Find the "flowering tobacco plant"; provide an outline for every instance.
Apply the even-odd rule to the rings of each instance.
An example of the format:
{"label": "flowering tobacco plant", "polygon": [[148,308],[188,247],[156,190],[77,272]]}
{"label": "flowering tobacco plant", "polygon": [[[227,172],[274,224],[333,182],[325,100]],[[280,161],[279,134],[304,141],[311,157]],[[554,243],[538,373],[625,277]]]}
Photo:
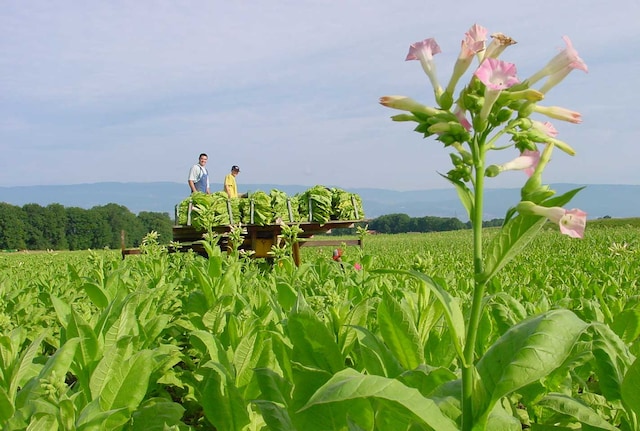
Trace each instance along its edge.
{"label": "flowering tobacco plant", "polygon": [[[551,123],[535,120],[529,117],[540,114],[556,120],[581,123],[581,114],[565,108],[539,105],[550,91],[575,69],[587,72],[587,67],[565,35],[566,48],[554,57],[541,69],[526,79],[519,79],[516,65],[499,58],[508,47],[516,43],[513,39],[500,33],[491,35],[492,41],[486,45],[487,29],[475,24],[465,35],[448,85],[443,89],[438,80],[434,56],[442,50],[433,38],[411,44],[406,60],[419,60],[434,89],[436,106],[424,105],[406,96],[386,96],[379,98],[382,105],[407,112],[390,117],[395,121],[416,123],[415,131],[442,142],[451,152],[452,168],[443,176],[454,185],[472,223],[474,260],[474,293],[468,316],[464,318],[459,306],[435,280],[416,271],[413,275],[426,282],[442,303],[462,367],[460,402],[462,430],[493,428],[505,424],[494,423],[490,426],[492,412],[499,400],[523,386],[546,376],[566,358],[575,342],[585,328],[585,324],[570,311],[550,313],[524,323],[535,332],[550,324],[564,325],[562,334],[547,334],[536,341],[537,345],[528,345],[522,334],[506,333],[506,340],[498,340],[480,359],[475,347],[480,323],[487,284],[528,243],[547,220],[558,224],[561,233],[576,238],[583,238],[586,222],[586,213],[577,209],[567,210],[563,208],[580,189],[573,190],[561,196],[542,183],[542,174],[555,148],[570,155],[576,154],[569,144],[556,138],[557,132]],[[528,177],[521,190],[521,201],[507,212],[503,226],[488,244],[484,244],[482,233],[484,183],[508,170],[523,170]],[[490,164],[489,160],[498,150],[515,151],[515,158],[509,162]],[[475,60],[477,64],[468,83],[456,94],[456,85]],[[525,358],[527,348],[538,352],[537,358]],[[511,357],[514,363],[499,362],[507,357]],[[546,356],[540,353],[547,350],[554,353]],[[515,349],[519,342],[522,350]]]}

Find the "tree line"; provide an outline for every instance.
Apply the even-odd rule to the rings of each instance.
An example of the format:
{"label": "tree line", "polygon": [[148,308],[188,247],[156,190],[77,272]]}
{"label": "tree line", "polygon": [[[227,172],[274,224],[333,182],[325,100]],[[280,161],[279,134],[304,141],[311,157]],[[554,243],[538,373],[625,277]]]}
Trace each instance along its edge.
{"label": "tree line", "polygon": [[[368,223],[369,229],[378,233],[389,233],[393,234],[397,233],[418,232],[424,233],[427,232],[435,232],[459,230],[472,228],[470,222],[463,222],[456,218],[428,216],[422,217],[411,217],[406,214],[398,213],[381,216],[372,220]],[[482,222],[484,227],[493,227],[502,225],[504,219],[494,219]]]}
{"label": "tree line", "polygon": [[[125,247],[138,247],[145,235],[152,231],[159,233],[159,243],[166,244],[171,241],[173,222],[167,213],[149,212],[140,212],[137,216],[124,206],[112,203],[87,209],[72,207],[65,208],[62,204],[50,204],[45,207],[32,203],[20,207],[0,202],[0,250],[77,250],[111,248],[116,249],[121,247],[121,230],[125,231]],[[368,229],[380,233],[431,232],[471,229],[469,222],[465,223],[456,218],[447,218],[431,216],[419,217],[411,217],[406,214],[388,214],[368,221]],[[502,218],[483,222],[486,227],[502,225]],[[334,229],[333,234],[352,233],[350,229]]]}
{"label": "tree line", "polygon": [[125,231],[125,247],[137,247],[148,232],[155,231],[160,235],[159,242],[168,243],[172,238],[172,221],[167,213],[140,212],[137,216],[123,206],[112,203],[87,209],[72,207],[66,208],[60,204],[50,204],[45,207],[32,203],[21,207],[0,202],[0,250],[76,250],[109,248],[116,249],[121,247],[121,230]]}

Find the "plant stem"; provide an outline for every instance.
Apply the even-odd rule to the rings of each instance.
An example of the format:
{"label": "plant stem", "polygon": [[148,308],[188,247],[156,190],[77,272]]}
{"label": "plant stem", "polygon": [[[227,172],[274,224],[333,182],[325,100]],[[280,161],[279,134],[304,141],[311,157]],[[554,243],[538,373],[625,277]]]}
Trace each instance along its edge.
{"label": "plant stem", "polygon": [[472,216],[474,275],[474,290],[464,349],[464,363],[462,369],[462,431],[468,431],[472,430],[474,423],[473,401],[474,355],[476,341],[479,323],[481,318],[482,304],[486,282],[482,280],[481,275],[483,271],[482,226],[483,216],[483,189],[485,172],[484,159],[486,148],[476,144],[473,149],[475,170],[475,181],[474,206]]}

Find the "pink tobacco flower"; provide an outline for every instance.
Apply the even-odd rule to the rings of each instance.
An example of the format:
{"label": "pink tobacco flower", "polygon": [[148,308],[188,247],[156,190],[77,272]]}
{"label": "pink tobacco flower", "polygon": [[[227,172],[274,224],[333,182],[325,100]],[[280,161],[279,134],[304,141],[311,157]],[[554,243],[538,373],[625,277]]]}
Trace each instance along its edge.
{"label": "pink tobacco flower", "polygon": [[475,73],[476,77],[491,90],[502,90],[511,87],[519,82],[516,76],[516,69],[515,64],[502,61],[492,58],[487,58],[479,66]]}
{"label": "pink tobacco flower", "polygon": [[362,266],[361,264],[356,262],[355,264],[354,262],[354,269],[358,271],[362,270]]}
{"label": "pink tobacco flower", "polygon": [[558,133],[554,126],[549,122],[534,121],[530,121],[531,127],[528,129],[527,134],[528,138],[533,142],[541,143],[545,143],[556,147],[567,154],[572,156],[576,154],[575,150],[570,145],[563,141],[556,138]]}
{"label": "pink tobacco flower", "polygon": [[540,158],[540,152],[538,151],[524,150],[520,156],[498,167],[500,171],[515,170],[522,170],[530,177],[534,172],[539,162]]}
{"label": "pink tobacco flower", "polygon": [[558,134],[558,132],[552,124],[552,123],[548,122],[532,121],[532,127],[537,130],[551,137],[555,138]]}
{"label": "pink tobacco flower", "polygon": [[475,23],[465,34],[465,40],[468,44],[473,46],[473,49],[476,53],[481,51],[485,48],[485,44],[487,33],[487,29]]}
{"label": "pink tobacco flower", "polygon": [[586,225],[586,221],[587,213],[578,209],[567,210],[560,207],[545,207],[537,205],[531,202],[526,201],[518,204],[517,208],[519,212],[527,214],[533,214],[545,217],[554,223],[559,224],[560,232],[573,238],[583,238]]}
{"label": "pink tobacco flower", "polygon": [[542,114],[552,118],[577,124],[581,123],[582,119],[580,113],[565,108],[553,106],[549,107],[539,106],[541,105],[535,105],[533,109],[534,111]]}
{"label": "pink tobacco flower", "polygon": [[509,88],[519,82],[516,76],[516,68],[514,64],[498,60],[494,58],[485,58],[474,74],[486,87],[485,94],[485,99],[480,116],[482,119],[486,119],[492,107],[502,90]]}
{"label": "pink tobacco flower", "polygon": [[422,41],[411,44],[407,55],[405,61],[414,60],[419,60],[423,69],[431,81],[433,87],[437,98],[443,92],[439,84],[436,72],[436,66],[433,57],[436,54],[441,52],[441,50],[434,38],[430,38]]}
{"label": "pink tobacco flower", "polygon": [[466,112],[461,109],[459,105],[457,105],[454,111],[454,114],[458,119],[460,123],[467,131],[471,131],[472,127],[471,123],[470,123],[466,117],[465,113]]}
{"label": "pink tobacco flower", "polygon": [[561,81],[568,73],[574,69],[578,69],[588,73],[588,69],[586,63],[579,57],[578,53],[573,47],[571,40],[566,36],[562,36],[566,44],[566,48],[559,53],[554,57],[540,70],[527,80],[531,85],[543,78],[549,75],[549,80],[544,84],[545,91],[540,90],[544,93]]}
{"label": "pink tobacco flower", "polygon": [[461,43],[461,49],[455,64],[452,75],[446,90],[448,93],[453,94],[456,84],[469,67],[475,55],[485,50],[485,43],[487,30],[475,23],[466,34]]}

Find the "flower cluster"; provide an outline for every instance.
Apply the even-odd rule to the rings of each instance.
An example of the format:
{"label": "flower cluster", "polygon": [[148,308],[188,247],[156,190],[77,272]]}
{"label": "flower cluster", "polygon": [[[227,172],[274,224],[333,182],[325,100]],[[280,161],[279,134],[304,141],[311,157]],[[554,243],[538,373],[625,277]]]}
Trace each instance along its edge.
{"label": "flower cluster", "polygon": [[[437,107],[426,106],[406,96],[385,96],[380,98],[381,105],[408,112],[392,116],[393,121],[410,121],[418,123],[415,130],[427,137],[433,136],[447,147],[456,151],[451,154],[453,168],[444,176],[454,184],[465,201],[473,202],[474,191],[482,187],[482,177],[494,177],[507,170],[522,170],[530,177],[522,190],[522,201],[515,209],[521,214],[545,217],[559,224],[561,233],[582,238],[587,214],[579,210],[568,211],[552,205],[554,192],[542,185],[541,174],[550,159],[554,147],[572,156],[576,152],[565,142],[557,138],[558,132],[550,122],[537,121],[530,118],[534,113],[553,119],[577,124],[581,122],[581,114],[565,108],[540,104],[550,90],[562,81],[574,69],[588,71],[586,64],[579,56],[568,37],[563,37],[566,47],[537,72],[523,80],[518,79],[516,65],[498,58],[510,46],[516,44],[515,40],[501,33],[491,34],[491,41],[487,44],[487,29],[476,24],[466,32],[449,82],[444,88],[439,84],[434,57],[442,50],[435,40],[431,38],[411,44],[406,60],[419,60],[433,88]],[[518,156],[506,163],[487,165],[486,158],[488,151],[512,148],[518,151]],[[476,59],[478,63],[469,82],[459,93],[455,94],[457,84]],[[503,135],[510,138],[507,144],[498,144]],[[473,204],[466,204],[470,217]]]}

